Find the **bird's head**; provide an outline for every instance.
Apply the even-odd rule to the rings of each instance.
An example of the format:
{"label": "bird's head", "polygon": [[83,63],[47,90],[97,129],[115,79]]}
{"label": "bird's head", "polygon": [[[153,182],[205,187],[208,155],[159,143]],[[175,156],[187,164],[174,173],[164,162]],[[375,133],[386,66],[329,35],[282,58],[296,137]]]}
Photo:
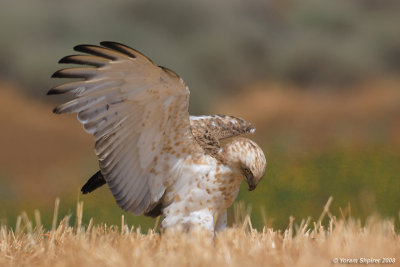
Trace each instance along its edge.
{"label": "bird's head", "polygon": [[223,148],[225,158],[227,162],[227,164],[239,171],[243,174],[243,178],[245,179],[249,186],[249,191],[254,190],[261,179],[264,176],[267,162],[264,154],[262,150],[256,143],[249,139],[245,138],[238,138],[225,145],[224,150]]}

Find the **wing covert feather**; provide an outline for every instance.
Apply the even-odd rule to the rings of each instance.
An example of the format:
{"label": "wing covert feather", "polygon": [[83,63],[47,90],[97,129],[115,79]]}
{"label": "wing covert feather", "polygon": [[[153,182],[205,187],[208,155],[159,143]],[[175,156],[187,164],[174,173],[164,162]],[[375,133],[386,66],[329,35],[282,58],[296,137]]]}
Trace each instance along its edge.
{"label": "wing covert feather", "polygon": [[240,118],[235,117],[231,116],[221,115],[210,115],[208,116],[190,116],[191,131],[197,142],[208,154],[214,155],[219,152],[220,146],[219,140],[236,136],[243,134],[250,133],[254,133],[255,127],[250,123]]}

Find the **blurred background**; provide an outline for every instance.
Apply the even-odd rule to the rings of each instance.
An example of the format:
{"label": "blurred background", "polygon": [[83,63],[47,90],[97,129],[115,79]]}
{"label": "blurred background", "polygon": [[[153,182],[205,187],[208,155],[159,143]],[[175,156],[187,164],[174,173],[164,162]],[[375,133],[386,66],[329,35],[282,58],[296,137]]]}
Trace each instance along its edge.
{"label": "blurred background", "polygon": [[[116,205],[109,190],[104,187],[88,195],[81,195],[79,189],[98,168],[92,137],[84,132],[74,116],[52,114],[52,107],[66,99],[44,95],[51,87],[63,81],[50,79],[51,73],[62,67],[56,63],[63,56],[73,54],[73,46],[84,43],[96,44],[104,40],[121,42],[141,51],[158,64],[169,67],[180,75],[191,88],[191,114],[220,113],[242,117],[254,124],[258,130],[252,138],[258,142],[265,152],[268,162],[266,175],[255,191],[249,192],[243,183],[238,199],[251,208],[253,223],[257,228],[267,223],[269,227],[285,229],[291,215],[298,224],[302,218],[317,219],[330,195],[334,197],[331,210],[335,216],[341,216],[340,208],[363,220],[372,213],[395,219],[398,227],[400,203],[400,2],[396,0],[289,0],[211,0],[193,1],[179,0],[135,1],[77,0],[2,0],[0,4],[0,126],[0,222],[15,225],[17,215],[24,211],[32,218],[35,209],[40,210],[43,222],[50,226],[55,198],[60,197],[60,215],[74,214],[77,200],[84,200],[84,220],[86,224],[92,216],[95,223],[120,224],[122,213],[128,224],[145,228],[154,226],[154,220],[125,213]],[[234,217],[230,208],[229,221]]]}

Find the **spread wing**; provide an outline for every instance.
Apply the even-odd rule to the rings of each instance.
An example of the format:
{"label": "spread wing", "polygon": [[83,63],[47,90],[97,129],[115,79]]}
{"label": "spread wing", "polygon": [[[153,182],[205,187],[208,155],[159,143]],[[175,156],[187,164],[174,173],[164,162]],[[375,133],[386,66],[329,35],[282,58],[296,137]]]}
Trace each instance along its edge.
{"label": "spread wing", "polygon": [[190,116],[190,121],[192,133],[199,145],[208,153],[213,155],[219,152],[220,146],[219,140],[243,134],[250,133],[254,133],[255,127],[250,123],[242,119],[231,116],[221,115],[213,115],[209,116]]}
{"label": "spread wing", "polygon": [[163,157],[162,151],[171,141],[178,138],[188,147],[197,145],[191,133],[188,109],[189,91],[180,77],[167,68],[157,66],[149,59],[137,51],[124,45],[112,42],[101,42],[101,46],[85,45],[78,45],[73,49],[86,54],[68,56],[61,59],[59,63],[68,63],[88,65],[92,67],[72,68],[63,69],[54,73],[52,77],[63,78],[83,78],[83,80],[71,82],[57,86],[50,90],[48,94],[73,93],[74,99],[55,108],[54,113],[78,113],[78,119],[84,126],[86,132],[93,134],[95,141],[95,152],[98,158],[101,171],[120,207],[137,215],[151,210],[161,198],[166,188],[165,181],[169,176],[166,169],[162,174],[156,166],[164,164],[174,165],[178,159],[173,157]]}

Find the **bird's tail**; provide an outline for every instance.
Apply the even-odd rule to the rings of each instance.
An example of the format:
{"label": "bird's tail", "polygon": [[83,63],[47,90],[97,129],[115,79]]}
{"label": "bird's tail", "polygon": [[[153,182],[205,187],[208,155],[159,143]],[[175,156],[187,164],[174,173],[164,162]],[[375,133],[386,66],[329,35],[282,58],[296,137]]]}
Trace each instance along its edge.
{"label": "bird's tail", "polygon": [[106,181],[103,176],[100,170],[94,174],[85,184],[81,189],[81,191],[84,195],[85,194],[89,193],[100,187],[106,183]]}

